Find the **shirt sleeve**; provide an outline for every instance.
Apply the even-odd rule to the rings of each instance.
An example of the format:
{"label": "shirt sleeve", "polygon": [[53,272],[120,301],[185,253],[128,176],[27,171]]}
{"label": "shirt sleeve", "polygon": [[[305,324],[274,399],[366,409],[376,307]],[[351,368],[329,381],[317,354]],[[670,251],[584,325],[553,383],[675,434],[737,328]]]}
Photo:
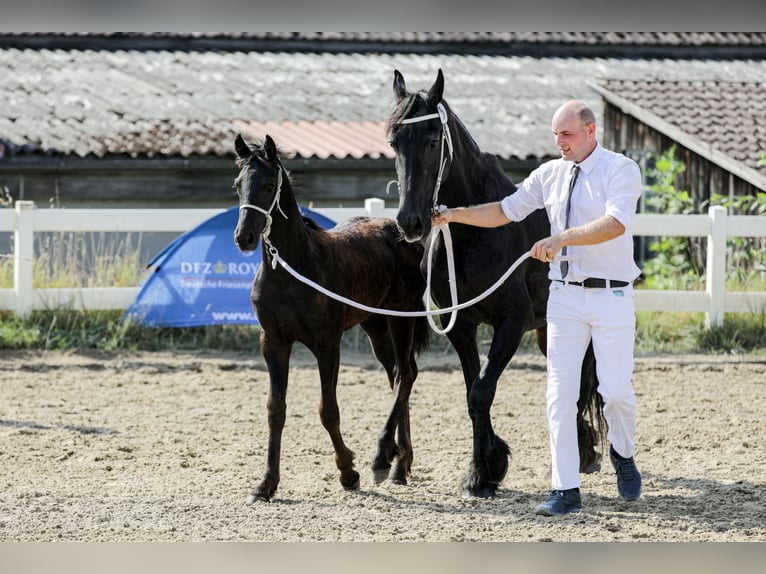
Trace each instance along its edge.
{"label": "shirt sleeve", "polygon": [[625,158],[614,170],[610,175],[608,185],[605,213],[612,216],[628,229],[632,229],[637,203],[641,193],[641,173],[637,163],[632,160]]}
{"label": "shirt sleeve", "polygon": [[537,168],[519,185],[516,191],[504,198],[501,202],[501,206],[506,217],[512,221],[520,221],[536,210],[544,207],[542,176],[540,168]]}

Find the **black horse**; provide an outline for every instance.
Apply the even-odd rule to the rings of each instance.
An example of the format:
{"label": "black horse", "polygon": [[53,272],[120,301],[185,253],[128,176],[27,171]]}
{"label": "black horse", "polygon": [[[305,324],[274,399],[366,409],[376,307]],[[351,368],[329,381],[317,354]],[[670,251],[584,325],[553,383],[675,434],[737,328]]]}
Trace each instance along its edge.
{"label": "black horse", "polygon": [[272,266],[276,253],[297,272],[331,291],[368,307],[411,312],[423,310],[422,294],[426,286],[419,269],[424,247],[404,241],[394,219],[357,217],[331,230],[324,230],[300,213],[287,172],[281,163],[274,140],[267,135],[262,146],[251,147],[237,134],[235,148],[241,170],[235,182],[240,201],[240,214],[234,236],[237,246],[244,251],[253,251],[261,238],[263,258],[254,280],[251,297],[261,327],[260,346],[269,371],[270,385],[268,405],[269,444],[265,474],[248,500],[271,500],[280,480],[281,435],[285,422],[289,361],[294,341],[301,342],[316,356],[321,382],[320,420],[332,439],[341,484],[347,489],[359,488],[359,475],[353,467],[354,453],[345,445],[341,435],[339,412],[336,394],[342,332],[359,324],[369,337],[375,355],[385,369],[395,400],[378,439],[378,450],[372,465],[374,481],[380,482],[387,477],[398,483],[406,484],[413,458],[410,435],[409,398],[417,373],[415,354],[427,348],[429,329],[424,318],[373,314],[338,301],[301,282],[280,265]]}
{"label": "black horse", "polygon": [[[443,99],[444,79],[441,69],[428,92],[408,93],[402,73],[395,70],[393,86],[396,103],[386,127],[395,153],[400,196],[397,220],[407,240],[413,242],[432,241],[430,215],[436,203],[457,207],[497,201],[517,189],[503,171],[496,157],[481,151],[465,127]],[[546,310],[549,288],[548,265],[528,258],[491,296],[459,312],[454,327],[446,334],[459,356],[466,386],[468,411],[473,425],[473,457],[467,474],[460,485],[463,496],[492,497],[507,472],[510,450],[506,442],[494,433],[490,415],[498,379],[516,351],[525,332],[535,328],[538,348],[546,353]],[[458,298],[461,303],[480,295],[538,240],[550,235],[550,226],[544,210],[539,210],[521,222],[490,229],[454,224],[449,227],[453,240]],[[600,468],[601,453],[593,449],[604,435],[603,401],[596,391],[595,359],[590,345],[583,366],[578,411],[578,431],[581,471],[592,472]],[[431,293],[435,302],[443,309],[451,304],[447,275],[447,255],[442,236],[438,236],[434,252]],[[494,331],[486,363],[482,368],[477,345],[477,327],[488,323]]]}

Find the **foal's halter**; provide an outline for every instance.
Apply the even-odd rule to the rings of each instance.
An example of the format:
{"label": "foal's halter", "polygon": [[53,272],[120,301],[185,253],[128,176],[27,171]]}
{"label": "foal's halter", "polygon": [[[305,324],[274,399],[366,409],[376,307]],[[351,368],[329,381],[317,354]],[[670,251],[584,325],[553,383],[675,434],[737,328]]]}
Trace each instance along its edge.
{"label": "foal's halter", "polygon": [[279,202],[281,193],[283,177],[283,168],[279,162],[276,163],[277,171],[277,180],[275,193],[271,204],[267,210],[253,204],[248,203],[244,203],[239,206],[240,212],[244,209],[251,209],[264,215],[266,221],[261,236],[268,251],[273,257],[276,253],[276,249],[270,242],[269,237],[271,229],[272,219],[271,213],[276,207],[285,219],[288,219]]}
{"label": "foal's halter", "polygon": [[[427,315],[427,319],[432,329],[439,334],[445,334],[452,329],[457,319],[458,295],[451,236],[448,225],[444,224],[431,228],[434,235],[431,240],[428,253],[426,287],[423,297],[426,309],[430,309],[432,305],[431,296],[431,276],[433,256],[435,241],[439,233],[444,234],[444,244],[447,255],[447,262],[450,292],[452,304],[452,309],[449,324],[443,329],[438,328],[431,314]],[[439,118],[442,125],[442,135],[440,139],[440,163],[433,195],[432,214],[441,209],[438,205],[438,194],[447,168],[451,165],[453,157],[453,147],[451,135],[448,124],[448,116],[445,106],[440,101],[437,105],[437,113],[428,114],[405,119],[398,123],[403,124],[409,124]],[[445,141],[447,145],[448,156],[444,154]]]}

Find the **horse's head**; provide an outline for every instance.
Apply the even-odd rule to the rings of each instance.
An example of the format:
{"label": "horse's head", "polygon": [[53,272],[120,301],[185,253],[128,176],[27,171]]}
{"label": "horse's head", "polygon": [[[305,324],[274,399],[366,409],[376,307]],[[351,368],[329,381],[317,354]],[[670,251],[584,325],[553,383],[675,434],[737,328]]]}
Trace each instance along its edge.
{"label": "horse's head", "polygon": [[408,93],[403,75],[395,69],[393,87],[396,105],[388,121],[387,130],[390,145],[394,148],[400,196],[397,221],[408,241],[413,242],[426,238],[431,229],[430,215],[436,200],[435,195],[442,179],[446,177],[449,168],[452,145],[447,124],[449,109],[442,99],[444,87],[443,72],[439,70],[435,81],[427,92]]}
{"label": "horse's head", "polygon": [[272,213],[275,207],[279,209],[278,205],[282,182],[283,172],[274,140],[267,134],[262,146],[249,146],[240,134],[236,135],[235,142],[235,150],[237,157],[237,164],[241,169],[234,183],[239,199],[240,208],[238,221],[234,236],[237,245],[241,251],[251,251],[255,249],[262,234],[270,229]]}

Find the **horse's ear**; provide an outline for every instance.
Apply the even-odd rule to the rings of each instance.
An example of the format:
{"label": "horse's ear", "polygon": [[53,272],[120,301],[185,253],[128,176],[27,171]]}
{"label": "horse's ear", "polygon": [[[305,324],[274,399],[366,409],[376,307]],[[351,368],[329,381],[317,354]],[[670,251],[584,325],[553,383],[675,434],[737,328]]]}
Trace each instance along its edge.
{"label": "horse's ear", "polygon": [[275,164],[278,160],[278,153],[276,145],[274,141],[270,135],[266,135],[263,146],[266,155],[266,159]]}
{"label": "horse's ear", "polygon": [[238,158],[243,159],[249,158],[251,155],[251,149],[245,141],[240,133],[238,133],[235,138],[235,151]]}
{"label": "horse's ear", "polygon": [[399,100],[403,99],[407,95],[407,91],[404,78],[402,74],[398,70],[394,69],[394,77],[393,88],[395,96]]}
{"label": "horse's ear", "polygon": [[436,103],[441,102],[443,98],[444,84],[444,78],[443,73],[441,69],[438,69],[437,77],[434,83],[429,90],[428,95],[429,100]]}

